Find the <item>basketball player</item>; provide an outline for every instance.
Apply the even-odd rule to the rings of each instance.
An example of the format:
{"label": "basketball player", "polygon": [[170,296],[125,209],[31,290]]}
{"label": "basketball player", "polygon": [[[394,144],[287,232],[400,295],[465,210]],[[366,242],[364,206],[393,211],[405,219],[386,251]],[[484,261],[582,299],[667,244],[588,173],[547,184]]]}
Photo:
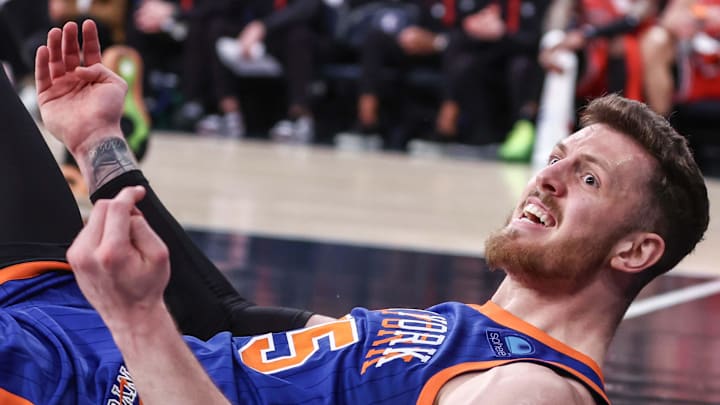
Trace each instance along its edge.
{"label": "basketball player", "polygon": [[[114,199],[99,203],[68,253],[77,281],[104,321],[81,299],[71,274],[39,270],[69,266],[35,262],[35,274],[4,282],[2,292],[16,300],[2,299],[0,353],[0,394],[37,403],[68,402],[137,403],[139,391],[144,403],[407,403],[575,404],[608,403],[598,366],[627,306],[645,283],[676,265],[700,240],[708,224],[708,201],[704,181],[683,139],[665,121],[641,104],[613,96],[592,103],[585,112],[584,128],[555,147],[546,167],[531,181],[506,226],[487,239],[487,261],[509,274],[491,300],[482,306],[446,303],[425,310],[395,309],[376,311],[356,309],[342,319],[281,334],[237,338],[223,332],[206,342],[179,336],[161,295],[170,274],[167,250],[134,205],[146,194],[142,188],[125,188]],[[103,181],[134,168],[125,156],[128,152],[117,125],[124,88],[122,81],[95,61],[94,49],[84,48],[88,68],[77,67],[73,29],[64,28],[64,47],[52,32],[48,48],[39,49],[36,71],[43,116],[48,128],[66,143],[90,178]],[[98,160],[97,156],[112,152],[114,160]],[[85,23],[86,44],[93,26]]]}

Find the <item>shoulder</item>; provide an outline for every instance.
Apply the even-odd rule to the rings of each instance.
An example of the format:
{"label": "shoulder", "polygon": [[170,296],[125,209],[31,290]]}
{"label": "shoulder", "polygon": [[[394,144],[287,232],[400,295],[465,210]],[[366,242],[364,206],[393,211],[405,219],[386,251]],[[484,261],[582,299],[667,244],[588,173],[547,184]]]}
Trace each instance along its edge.
{"label": "shoulder", "polygon": [[504,366],[500,366],[484,372],[463,374],[449,381],[441,390],[436,400],[438,405],[453,404],[471,404],[490,403],[499,405],[512,404],[553,405],[557,404],[580,405],[595,404],[592,396],[581,384],[557,374],[547,367],[531,363],[515,363]]}

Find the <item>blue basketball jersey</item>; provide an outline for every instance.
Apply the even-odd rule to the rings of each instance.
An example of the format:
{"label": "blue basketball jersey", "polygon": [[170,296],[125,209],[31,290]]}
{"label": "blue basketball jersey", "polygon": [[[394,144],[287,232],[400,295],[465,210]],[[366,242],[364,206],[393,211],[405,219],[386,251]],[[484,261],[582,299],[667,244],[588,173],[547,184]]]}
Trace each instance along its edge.
{"label": "blue basketball jersey", "polygon": [[[186,341],[216,384],[234,404],[432,404],[441,387],[453,377],[469,372],[486,370],[513,362],[532,362],[550,367],[561,375],[575,379],[587,387],[599,403],[608,404],[600,369],[592,360],[490,302],[480,306],[449,302],[426,309],[389,309],[374,311],[358,308],[338,321],[299,330],[251,337],[235,337],[223,332],[206,342],[186,336]],[[101,319],[83,297],[66,263],[36,262],[10,266],[0,272],[0,403],[19,404],[140,404],[133,381],[111,336]]]}

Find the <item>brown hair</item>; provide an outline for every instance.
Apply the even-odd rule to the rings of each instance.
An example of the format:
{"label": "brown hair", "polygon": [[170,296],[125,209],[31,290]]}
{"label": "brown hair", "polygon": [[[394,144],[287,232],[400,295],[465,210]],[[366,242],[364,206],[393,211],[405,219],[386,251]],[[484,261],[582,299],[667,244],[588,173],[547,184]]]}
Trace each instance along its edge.
{"label": "brown hair", "polygon": [[665,241],[665,252],[657,264],[644,273],[648,278],[642,277],[645,282],[669,270],[690,253],[701,239],[708,226],[709,218],[709,204],[707,191],[703,176],[690,150],[687,139],[674,130],[666,119],[652,111],[647,105],[612,94],[592,100],[582,114],[581,125],[603,124],[632,138],[641,145],[656,159],[658,167],[652,178],[648,179],[648,197],[638,225],[644,230],[659,234]]}

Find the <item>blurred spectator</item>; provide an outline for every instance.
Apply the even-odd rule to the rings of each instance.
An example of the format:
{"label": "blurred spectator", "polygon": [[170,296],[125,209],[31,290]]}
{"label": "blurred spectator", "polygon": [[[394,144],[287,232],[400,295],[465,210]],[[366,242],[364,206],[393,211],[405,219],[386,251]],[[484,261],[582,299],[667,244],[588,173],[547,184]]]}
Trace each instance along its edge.
{"label": "blurred spectator", "polygon": [[[172,84],[163,87],[177,89],[178,83],[183,75],[182,64],[184,45],[187,28],[181,20],[180,15],[182,11],[180,0],[141,0],[134,1],[128,14],[126,29],[127,34],[127,44],[137,50],[143,59],[146,69],[146,73],[143,83],[149,97],[153,99],[151,110],[155,120],[162,113],[169,113],[171,106],[170,99],[159,105],[162,91],[159,78],[172,77]],[[187,3],[185,7],[191,7]]]}
{"label": "blurred spectator", "polygon": [[[14,12],[10,24],[11,28],[21,34],[21,52],[30,69],[34,69],[34,61],[37,48],[46,42],[48,30],[53,26],[60,27],[67,22],[73,21],[79,24],[85,19],[91,18],[96,21],[101,44],[104,48],[124,41],[125,36],[124,23],[127,13],[128,0],[14,0],[9,2],[7,8],[13,8]],[[97,16],[92,14],[97,11]],[[16,6],[22,3],[22,7]]]}
{"label": "blurred spectator", "polygon": [[362,42],[359,46],[361,70],[359,82],[359,96],[357,104],[357,123],[353,130],[338,136],[358,135],[366,137],[368,142],[377,145],[379,136],[383,131],[380,124],[380,106],[381,94],[398,92],[397,82],[391,83],[385,80],[384,70],[389,67],[400,71],[394,77],[402,81],[410,70],[419,67],[425,67],[440,71],[443,52],[447,46],[449,29],[456,24],[456,10],[452,1],[444,0],[411,0],[402,2],[391,1],[371,2],[355,6],[354,11],[346,18],[355,18],[358,24],[365,24],[365,29],[362,33]]}
{"label": "blurred spectator", "polygon": [[[437,131],[439,139],[450,140],[458,138],[458,122],[461,110],[471,111],[476,122],[498,122],[497,105],[506,103],[509,109],[510,130],[500,150],[500,157],[510,160],[528,160],[531,153],[534,133],[533,121],[537,112],[537,105],[542,79],[541,70],[537,62],[538,45],[549,0],[524,1],[520,0],[505,0],[497,2],[467,0],[458,2],[459,26],[451,36],[445,53],[444,70],[448,83],[446,92],[437,117]],[[477,133],[492,134],[495,129],[486,125]],[[492,142],[492,139],[485,139],[481,142]]]}
{"label": "blurred spectator", "polygon": [[717,136],[718,120],[720,116],[720,0],[670,0],[660,16],[658,24],[649,29],[641,39],[641,49],[645,64],[645,97],[650,107],[669,118],[672,124],[686,134],[690,134],[689,139],[696,160],[705,174],[711,176],[720,176],[720,147]]}
{"label": "blurred spectator", "polygon": [[[242,70],[250,64],[256,64],[260,61],[267,62],[266,67],[276,69],[271,61],[276,60],[281,64],[287,82],[288,98],[287,118],[280,121],[271,128],[270,135],[275,140],[305,143],[311,141],[314,135],[314,123],[309,96],[310,86],[314,73],[314,40],[316,34],[312,31],[310,22],[318,15],[321,0],[251,0],[244,4],[244,11],[247,18],[243,20],[225,18],[217,23],[210,36],[214,38],[220,38],[227,35],[227,29],[240,24],[242,28],[236,29],[232,36],[236,38],[234,44],[237,57],[233,60],[224,59],[235,71]],[[209,119],[200,123],[200,131],[218,129],[222,133],[232,136],[242,136],[244,132],[244,123],[239,95],[236,91],[237,78],[219,58],[212,58],[211,74],[215,77],[214,89],[218,107],[223,116],[219,126]],[[214,48],[216,43],[206,45]]]}
{"label": "blurred spectator", "polygon": [[556,52],[564,50],[581,53],[580,62],[580,71],[577,86],[577,95],[583,97],[596,97],[608,92],[622,93],[625,97],[642,100],[642,65],[639,46],[639,36],[653,24],[659,8],[659,0],[636,0],[630,1],[584,0],[577,2],[570,0],[557,0],[551,10],[549,31],[545,34],[540,55],[540,63],[547,69],[560,69],[554,62]]}
{"label": "blurred spectator", "polygon": [[215,31],[230,24],[230,28],[223,28],[231,32],[236,31],[243,24],[245,1],[223,0],[140,0],[134,5],[128,27],[128,43],[139,51],[145,61],[149,74],[144,84],[153,92],[156,115],[173,115],[160,118],[168,125],[176,129],[194,131],[197,123],[209,108],[216,103],[213,91],[215,87],[212,74],[208,74],[215,52],[213,43]]}
{"label": "blurred spectator", "polygon": [[54,25],[59,26],[69,21],[73,21],[80,22],[87,18],[92,18],[103,32],[105,38],[101,37],[101,43],[105,47],[115,44],[123,44],[125,41],[125,35],[126,19],[129,6],[128,0],[48,0],[48,11],[50,20]]}
{"label": "blurred spectator", "polygon": [[687,103],[712,100],[720,102],[720,2],[711,0],[671,0],[663,11],[658,23],[648,30],[641,40],[641,47],[644,63],[645,94],[647,103],[657,112],[666,116],[670,115],[674,103]]}

